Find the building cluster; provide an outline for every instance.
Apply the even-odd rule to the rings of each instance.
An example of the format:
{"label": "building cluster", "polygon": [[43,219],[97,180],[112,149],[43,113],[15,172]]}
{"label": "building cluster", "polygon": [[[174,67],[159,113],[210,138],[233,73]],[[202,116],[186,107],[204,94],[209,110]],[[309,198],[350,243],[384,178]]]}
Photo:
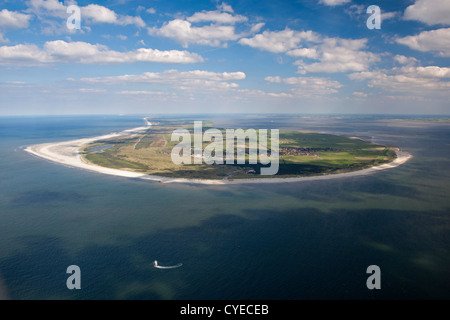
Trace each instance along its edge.
{"label": "building cluster", "polygon": [[338,151],[338,150],[331,148],[304,148],[290,147],[286,147],[284,148],[280,148],[280,155],[286,155],[299,156],[297,155],[311,156],[316,158],[320,158],[319,157],[316,152],[332,151],[334,152]]}

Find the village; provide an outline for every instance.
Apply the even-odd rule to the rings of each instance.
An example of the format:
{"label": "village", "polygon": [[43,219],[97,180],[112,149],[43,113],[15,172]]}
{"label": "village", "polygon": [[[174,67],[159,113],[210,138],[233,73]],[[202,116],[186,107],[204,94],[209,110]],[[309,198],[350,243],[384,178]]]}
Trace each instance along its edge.
{"label": "village", "polygon": [[313,148],[293,147],[283,147],[285,148],[280,148],[280,154],[281,156],[286,155],[296,156],[300,155],[311,156],[315,158],[320,159],[320,156],[315,152],[336,152],[340,151],[338,149],[330,148]]}

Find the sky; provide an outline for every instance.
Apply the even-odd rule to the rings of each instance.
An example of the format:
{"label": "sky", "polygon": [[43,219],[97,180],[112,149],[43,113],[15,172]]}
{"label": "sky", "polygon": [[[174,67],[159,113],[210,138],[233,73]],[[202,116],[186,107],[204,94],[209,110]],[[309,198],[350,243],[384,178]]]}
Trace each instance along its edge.
{"label": "sky", "polygon": [[[381,0],[377,1],[337,0],[258,1],[164,0],[133,1],[129,0],[87,1],[32,0],[24,1],[0,0],[0,115],[131,114],[194,113],[301,113],[384,114],[450,114],[450,0]],[[79,29],[75,28],[76,12],[67,8],[79,8]],[[372,5],[380,7],[380,14],[368,9]]]}

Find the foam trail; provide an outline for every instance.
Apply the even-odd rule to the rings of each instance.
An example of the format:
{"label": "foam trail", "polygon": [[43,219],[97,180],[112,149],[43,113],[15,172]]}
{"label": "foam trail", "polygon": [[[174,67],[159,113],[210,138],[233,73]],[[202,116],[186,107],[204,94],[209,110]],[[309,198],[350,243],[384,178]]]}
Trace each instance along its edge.
{"label": "foam trail", "polygon": [[158,265],[158,263],[156,259],[153,263],[153,265],[155,268],[164,269],[172,269],[177,268],[182,266],[182,263],[177,264],[172,266],[162,266]]}

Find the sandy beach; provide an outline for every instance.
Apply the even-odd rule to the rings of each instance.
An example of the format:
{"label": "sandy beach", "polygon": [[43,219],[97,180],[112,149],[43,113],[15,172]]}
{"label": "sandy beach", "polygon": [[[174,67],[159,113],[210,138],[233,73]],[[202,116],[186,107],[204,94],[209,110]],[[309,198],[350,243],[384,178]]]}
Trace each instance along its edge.
{"label": "sandy beach", "polygon": [[147,126],[130,129],[117,133],[113,133],[106,135],[69,141],[52,143],[47,143],[29,146],[24,150],[35,156],[72,167],[80,168],[105,174],[160,182],[163,183],[186,183],[215,185],[228,184],[270,183],[282,183],[333,179],[368,175],[388,169],[394,168],[404,163],[410,159],[412,155],[403,151],[396,151],[397,157],[393,162],[377,166],[356,171],[342,173],[303,177],[279,178],[257,178],[226,180],[173,178],[150,175],[110,168],[103,167],[88,163],[83,160],[79,152],[82,145],[96,141],[111,138],[122,136],[132,136],[144,130],[150,129],[151,123],[145,118]]}

